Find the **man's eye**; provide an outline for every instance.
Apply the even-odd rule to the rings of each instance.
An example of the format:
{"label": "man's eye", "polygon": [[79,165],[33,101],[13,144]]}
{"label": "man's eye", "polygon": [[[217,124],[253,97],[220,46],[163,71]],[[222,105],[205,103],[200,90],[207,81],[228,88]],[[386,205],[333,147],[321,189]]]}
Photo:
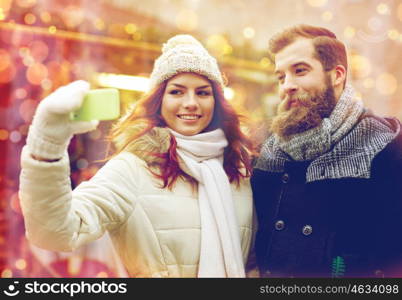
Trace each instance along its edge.
{"label": "man's eye", "polygon": [[283,82],[285,77],[286,76],[278,76],[277,79],[279,82]]}
{"label": "man's eye", "polygon": [[297,68],[295,71],[296,74],[302,74],[306,72],[308,70],[305,68]]}
{"label": "man's eye", "polygon": [[169,94],[174,95],[181,95],[182,93],[182,91],[177,89],[173,89],[175,90],[171,90],[170,89]]}

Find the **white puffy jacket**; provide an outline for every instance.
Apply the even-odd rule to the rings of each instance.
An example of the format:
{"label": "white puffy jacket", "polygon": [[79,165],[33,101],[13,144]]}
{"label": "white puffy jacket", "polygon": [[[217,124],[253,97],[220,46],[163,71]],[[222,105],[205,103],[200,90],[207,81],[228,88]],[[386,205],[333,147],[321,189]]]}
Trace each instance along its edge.
{"label": "white puffy jacket", "polygon": [[[57,251],[70,251],[99,238],[108,231],[116,249],[130,276],[137,277],[196,277],[200,252],[200,221],[197,190],[179,178],[172,190],[160,188],[160,181],[154,178],[147,168],[147,162],[129,151],[123,152],[110,160],[101,168],[91,180],[82,183],[71,191],[69,160],[67,154],[58,162],[44,162],[33,159],[25,145],[21,157],[22,170],[20,177],[20,189],[19,194],[26,227],[26,236],[31,242],[40,247]],[[240,228],[242,253],[245,263],[248,257],[254,229],[252,225],[253,213],[252,193],[248,179],[244,179],[238,188],[232,183],[232,190]]]}

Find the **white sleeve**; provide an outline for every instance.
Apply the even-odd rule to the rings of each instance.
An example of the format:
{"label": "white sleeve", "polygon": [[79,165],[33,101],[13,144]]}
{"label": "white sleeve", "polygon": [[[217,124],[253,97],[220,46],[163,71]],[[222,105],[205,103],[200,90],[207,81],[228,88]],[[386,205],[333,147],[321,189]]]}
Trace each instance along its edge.
{"label": "white sleeve", "polygon": [[141,176],[138,175],[139,169],[135,162],[139,160],[133,154],[127,153],[120,154],[106,163],[91,180],[81,183],[73,192],[71,186],[69,161],[67,153],[58,162],[44,162],[33,159],[26,146],[22,149],[21,160],[21,167],[19,196],[24,217],[27,238],[38,247],[56,251],[72,251],[82,245],[99,238],[104,234],[105,230],[112,230],[116,228],[126,220],[134,208],[136,201],[138,182]]}

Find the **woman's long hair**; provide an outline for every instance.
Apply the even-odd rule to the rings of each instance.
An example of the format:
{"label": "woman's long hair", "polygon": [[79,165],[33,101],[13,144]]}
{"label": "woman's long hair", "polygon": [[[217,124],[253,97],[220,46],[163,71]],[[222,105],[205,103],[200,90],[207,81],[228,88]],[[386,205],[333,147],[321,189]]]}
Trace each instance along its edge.
{"label": "woman's long hair", "polygon": [[[230,182],[234,182],[238,185],[241,178],[250,177],[252,169],[251,156],[255,154],[253,143],[240,131],[240,117],[224,97],[223,90],[219,84],[213,81],[209,80],[212,86],[215,101],[214,114],[210,123],[206,129],[207,131],[222,128],[228,141],[228,145],[225,149],[223,166]],[[117,146],[115,155],[125,150],[125,148],[137,139],[146,134],[155,127],[166,127],[166,124],[161,115],[161,104],[168,80],[165,80],[151,92],[147,94],[137,102],[134,111],[129,115],[120,120],[112,129],[108,137],[109,143],[118,138],[124,137],[124,142]],[[196,184],[196,180],[192,177],[181,170],[176,150],[177,145],[173,135],[170,139],[170,145],[167,153],[151,153],[161,159],[158,172],[151,171],[154,176],[162,180],[163,184],[163,188],[172,188],[178,177],[183,177],[188,180],[191,184]],[[129,137],[125,137],[124,132],[138,125],[141,129]]]}

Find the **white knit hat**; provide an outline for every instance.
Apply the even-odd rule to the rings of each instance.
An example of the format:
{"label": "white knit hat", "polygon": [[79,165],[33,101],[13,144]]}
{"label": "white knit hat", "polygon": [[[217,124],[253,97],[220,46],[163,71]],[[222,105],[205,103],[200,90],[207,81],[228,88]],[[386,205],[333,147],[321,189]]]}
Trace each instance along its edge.
{"label": "white knit hat", "polygon": [[162,47],[162,55],[155,60],[154,67],[150,77],[150,88],[152,89],[165,80],[182,72],[193,72],[205,76],[209,79],[219,83],[223,88],[224,84],[223,79],[217,63],[216,59],[210,55],[200,42],[190,35],[176,35],[168,40]]}

